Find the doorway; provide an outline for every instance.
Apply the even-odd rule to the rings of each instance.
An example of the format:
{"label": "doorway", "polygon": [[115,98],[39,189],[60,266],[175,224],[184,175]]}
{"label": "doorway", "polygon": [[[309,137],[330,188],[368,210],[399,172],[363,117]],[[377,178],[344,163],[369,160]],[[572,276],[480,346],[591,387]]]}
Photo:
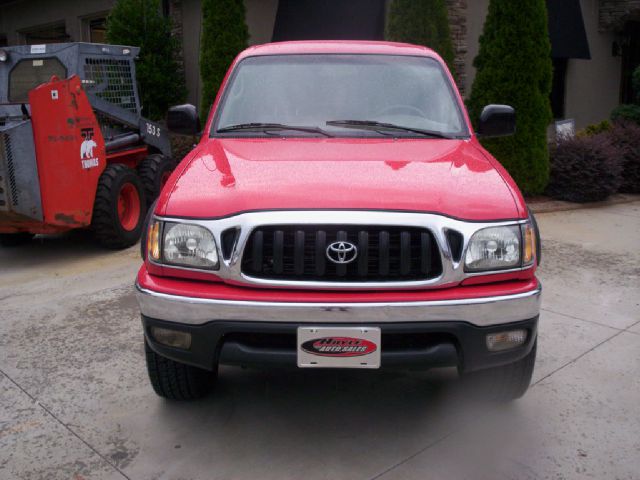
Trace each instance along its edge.
{"label": "doorway", "polygon": [[272,41],[307,40],[384,40],[385,6],[385,0],[280,0],[277,11]]}

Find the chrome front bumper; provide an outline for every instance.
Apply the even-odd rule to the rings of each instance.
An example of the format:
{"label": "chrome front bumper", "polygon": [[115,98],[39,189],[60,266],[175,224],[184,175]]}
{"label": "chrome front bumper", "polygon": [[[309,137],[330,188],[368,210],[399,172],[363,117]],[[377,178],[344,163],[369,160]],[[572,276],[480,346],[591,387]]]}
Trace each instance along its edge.
{"label": "chrome front bumper", "polygon": [[150,318],[190,325],[198,325],[218,321],[247,321],[313,323],[337,323],[341,324],[455,321],[467,322],[480,327],[496,325],[534,318],[539,314],[540,306],[541,286],[528,292],[511,295],[454,300],[370,303],[303,303],[218,300],[170,295],[156,292],[143,288],[136,284],[136,293],[142,315]]}

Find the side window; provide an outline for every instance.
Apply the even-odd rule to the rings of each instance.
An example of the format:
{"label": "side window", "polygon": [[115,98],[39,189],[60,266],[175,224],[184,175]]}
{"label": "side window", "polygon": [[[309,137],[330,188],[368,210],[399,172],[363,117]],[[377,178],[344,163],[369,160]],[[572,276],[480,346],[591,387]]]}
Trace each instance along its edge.
{"label": "side window", "polygon": [[9,75],[9,101],[15,103],[24,103],[28,102],[28,92],[37,86],[50,80],[53,75],[55,75],[62,79],[66,77],[66,69],[56,58],[37,58],[35,59],[25,59],[20,61],[11,71]]}

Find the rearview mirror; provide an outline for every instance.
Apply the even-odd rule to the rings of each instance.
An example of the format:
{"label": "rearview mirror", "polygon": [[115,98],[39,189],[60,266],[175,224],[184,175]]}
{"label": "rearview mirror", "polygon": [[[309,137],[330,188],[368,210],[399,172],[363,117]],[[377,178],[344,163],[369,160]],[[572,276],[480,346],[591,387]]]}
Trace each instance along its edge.
{"label": "rearview mirror", "polygon": [[477,132],[477,136],[488,137],[497,137],[513,135],[516,129],[516,124],[515,109],[507,105],[498,105],[492,104],[484,107],[481,114]]}
{"label": "rearview mirror", "polygon": [[167,119],[167,128],[172,132],[177,134],[194,136],[199,134],[201,130],[199,116],[198,118],[196,107],[190,104],[184,104],[172,107],[168,110]]}

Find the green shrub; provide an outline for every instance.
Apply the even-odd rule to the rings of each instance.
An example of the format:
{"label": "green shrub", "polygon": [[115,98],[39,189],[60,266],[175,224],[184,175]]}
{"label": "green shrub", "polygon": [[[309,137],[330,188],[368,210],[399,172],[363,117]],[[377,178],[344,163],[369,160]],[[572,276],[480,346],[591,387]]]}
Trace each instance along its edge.
{"label": "green shrub", "polygon": [[611,116],[612,121],[616,122],[621,121],[630,121],[640,125],[640,105],[630,104],[623,104],[615,108],[612,113]]}
{"label": "green shrub", "polygon": [[610,131],[612,127],[612,125],[608,120],[604,120],[597,124],[593,124],[589,125],[582,130],[577,133],[578,136],[583,137],[587,136],[591,136]]}
{"label": "green shrub", "polygon": [[390,7],[385,35],[387,40],[427,46],[437,52],[445,61],[449,67],[453,71],[454,52],[451,38],[446,4],[444,0],[393,0]]}
{"label": "green shrub", "polygon": [[517,122],[517,131],[514,136],[495,139],[486,139],[481,142],[504,166],[525,193],[533,194],[542,192],[547,184],[549,172],[549,163],[546,131],[552,117],[549,99],[551,89],[552,67],[545,0],[491,0],[480,41],[480,51],[474,62],[477,71],[468,103],[470,114],[474,122],[479,118],[482,108],[488,104],[507,104],[516,108]]}
{"label": "green shrub", "polygon": [[170,21],[161,14],[159,0],[118,0],[107,18],[107,41],[111,44],[136,46],[140,47],[139,59],[136,63],[136,74],[139,86],[143,114],[152,119],[157,120],[163,118],[169,106],[183,102],[186,94],[184,78],[180,72],[174,57],[175,49],[181,48],[177,41],[171,35]]}
{"label": "green shrub", "polygon": [[203,21],[200,57],[200,69],[203,86],[200,115],[203,120],[207,117],[209,109],[214,100],[223,79],[231,63],[237,54],[246,48],[249,36],[248,30],[245,20],[245,8],[243,0],[202,0]]}
{"label": "green shrub", "polygon": [[550,180],[547,189],[547,194],[556,199],[565,200],[579,203],[604,200],[610,195],[618,191],[622,182],[622,164],[620,152],[612,143],[608,133],[586,137],[563,138],[551,152],[551,165]]}

